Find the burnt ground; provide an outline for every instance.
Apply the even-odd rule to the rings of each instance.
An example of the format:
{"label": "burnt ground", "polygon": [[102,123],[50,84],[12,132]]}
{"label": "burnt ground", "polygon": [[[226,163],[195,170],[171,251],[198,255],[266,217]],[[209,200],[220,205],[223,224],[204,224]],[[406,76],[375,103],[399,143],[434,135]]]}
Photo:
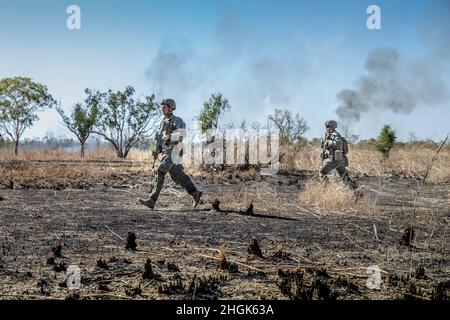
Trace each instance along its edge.
{"label": "burnt ground", "polygon": [[[364,191],[358,205],[344,213],[323,211],[300,203],[297,197],[311,174],[301,173],[264,177],[238,172],[224,172],[194,177],[194,181],[204,193],[203,204],[192,211],[190,197],[168,178],[160,200],[153,212],[138,204],[137,198],[147,195],[152,182],[151,174],[119,172],[90,181],[68,180],[63,183],[22,178],[0,180],[0,299],[305,299],[449,299],[450,287],[449,184],[426,183],[416,201],[418,180],[394,175],[379,177],[362,176],[357,179]],[[73,264],[81,269],[81,288],[75,291],[67,288],[67,270]],[[367,284],[370,273],[367,268],[375,265],[382,269],[380,289],[370,289]],[[404,231],[412,224],[413,230],[411,245]],[[134,232],[136,248],[127,243],[128,234]],[[37,169],[47,163],[36,163]]]}

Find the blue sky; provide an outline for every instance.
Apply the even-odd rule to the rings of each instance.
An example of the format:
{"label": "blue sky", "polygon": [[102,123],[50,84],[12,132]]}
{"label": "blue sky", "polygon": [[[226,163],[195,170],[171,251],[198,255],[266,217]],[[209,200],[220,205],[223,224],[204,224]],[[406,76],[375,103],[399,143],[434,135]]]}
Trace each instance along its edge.
{"label": "blue sky", "polygon": [[[48,86],[49,90],[68,110],[83,97],[83,88],[120,89],[133,85],[140,95],[155,93],[158,99],[173,97],[178,103],[177,113],[190,124],[210,94],[220,91],[228,98],[232,107],[222,122],[264,121],[275,108],[288,109],[305,117],[311,129],[307,133],[308,137],[321,136],[325,119],[341,119],[335,114],[339,104],[335,96],[343,89],[357,89],[361,75],[366,74],[365,63],[372,49],[393,48],[398,52],[405,70],[410,66],[426,67],[429,76],[439,84],[441,93],[448,89],[450,56],[450,1],[376,1],[352,0],[316,1],[260,0],[234,1],[194,0],[150,1],[63,0],[9,1],[0,0],[0,78],[15,76],[28,76]],[[406,113],[375,107],[362,114],[360,120],[351,123],[351,130],[365,139],[376,135],[384,123],[391,123],[402,139],[407,139],[410,131],[420,138],[440,139],[449,131],[448,120],[450,100],[443,96],[439,99],[421,99]],[[49,131],[57,136],[70,134],[61,126],[57,111],[51,110],[40,114],[40,121],[25,133],[26,137],[42,137]],[[381,7],[382,30],[368,30],[366,26],[367,8],[371,3]],[[66,25],[66,8],[73,3],[81,8],[81,30],[67,30]],[[409,83],[408,76],[421,76],[407,70],[400,82]],[[428,92],[428,88],[419,88],[419,92]],[[424,86],[425,81],[414,85]]]}

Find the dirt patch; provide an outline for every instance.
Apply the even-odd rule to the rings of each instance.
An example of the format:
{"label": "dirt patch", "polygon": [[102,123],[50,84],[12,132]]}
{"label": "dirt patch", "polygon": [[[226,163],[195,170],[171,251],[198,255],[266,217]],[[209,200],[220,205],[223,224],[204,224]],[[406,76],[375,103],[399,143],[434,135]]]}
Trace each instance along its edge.
{"label": "dirt patch", "polygon": [[276,251],[271,257],[271,259],[276,260],[281,260],[292,261],[291,254],[280,249],[281,250]]}
{"label": "dirt patch", "polygon": [[106,261],[102,259],[98,259],[96,263],[96,266],[99,268],[107,270],[109,269],[108,265]]}
{"label": "dirt patch", "polygon": [[450,281],[445,281],[438,283],[434,289],[433,294],[433,299],[436,300],[450,300]]}
{"label": "dirt patch", "polygon": [[180,272],[180,268],[176,264],[172,262],[168,262],[167,265],[167,270],[171,272]]}
{"label": "dirt patch", "polygon": [[298,269],[294,271],[285,271],[279,270],[278,275],[280,279],[278,286],[281,292],[293,300],[313,300],[334,301],[340,298],[352,296],[356,297],[360,295],[359,286],[348,279],[340,276],[334,277],[328,274],[326,269],[307,268],[303,269]]}
{"label": "dirt patch", "polygon": [[[152,180],[150,174],[128,164],[104,162],[94,170],[105,173],[83,181],[76,170],[69,172],[68,188],[40,188],[45,184],[56,186],[56,181],[27,181],[12,176],[3,180],[1,193],[5,200],[0,202],[0,296],[16,299],[36,299],[47,297],[58,299],[118,299],[125,298],[148,299],[318,299],[322,300],[363,299],[448,299],[449,264],[448,199],[450,184],[428,182],[422,188],[418,199],[414,179],[400,177],[395,181],[382,177],[361,176],[357,181],[364,190],[363,200],[348,205],[344,211],[326,210],[299,201],[298,195],[313,178],[311,173],[248,177],[240,172],[241,179],[226,180],[227,172],[192,178],[207,199],[218,199],[220,212],[208,205],[191,210],[191,197],[168,178],[155,211],[150,211],[138,204],[137,199],[149,193]],[[380,288],[371,289],[367,285],[369,268],[375,265],[381,268]],[[73,268],[78,268],[81,278],[81,288],[76,294],[66,286]],[[55,163],[34,163],[32,171],[49,173],[54,169],[62,174],[70,165],[59,168]],[[413,245],[401,245],[399,241],[410,224],[412,212],[415,212]],[[147,259],[153,260],[152,271],[156,278],[143,279]],[[89,189],[70,187],[77,182],[89,183]],[[218,252],[222,247],[226,255],[221,263]],[[8,188],[8,179],[14,179],[13,189]],[[245,214],[251,203],[253,214]],[[368,208],[360,207],[366,203],[372,203]],[[115,178],[109,178],[116,169]],[[59,240],[60,248],[54,245]],[[97,165],[87,162],[86,166]]]}

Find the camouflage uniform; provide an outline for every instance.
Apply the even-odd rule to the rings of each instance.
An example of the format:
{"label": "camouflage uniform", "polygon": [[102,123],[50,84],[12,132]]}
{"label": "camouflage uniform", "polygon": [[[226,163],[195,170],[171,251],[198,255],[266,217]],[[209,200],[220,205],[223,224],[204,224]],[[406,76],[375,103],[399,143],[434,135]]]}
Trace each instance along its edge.
{"label": "camouflage uniform", "polygon": [[331,133],[326,133],[325,138],[322,142],[322,152],[321,156],[322,160],[322,166],[319,173],[322,179],[327,180],[327,176],[332,170],[336,169],[336,170],[343,181],[345,183],[353,189],[357,188],[356,184],[350,177],[348,172],[346,168],[348,165],[348,160],[347,155],[342,153],[342,160],[335,160],[335,150],[342,150],[342,146],[343,142],[341,137],[339,133],[335,131]]}
{"label": "camouflage uniform", "polygon": [[[191,179],[187,176],[181,163],[174,163],[172,159],[172,152],[175,146],[179,143],[181,143],[181,139],[174,134],[175,131],[180,130],[186,130],[186,125],[182,119],[171,114],[169,117],[165,117],[160,124],[160,128],[156,136],[157,145],[156,148],[156,154],[162,153],[162,158],[155,179],[156,184],[151,193],[150,198],[155,201],[158,199],[164,183],[166,174],[169,173],[173,181],[184,188],[190,195],[194,195],[197,190]],[[163,134],[167,134],[170,138],[166,142],[162,140]],[[182,151],[180,151],[180,156],[182,156]]]}

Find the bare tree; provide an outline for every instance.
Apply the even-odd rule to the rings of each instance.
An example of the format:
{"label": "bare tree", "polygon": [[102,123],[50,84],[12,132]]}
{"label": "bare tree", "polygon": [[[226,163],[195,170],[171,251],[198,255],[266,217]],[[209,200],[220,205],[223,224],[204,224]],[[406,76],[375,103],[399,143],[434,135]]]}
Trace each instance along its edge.
{"label": "bare tree", "polygon": [[304,139],[302,136],[309,128],[305,119],[298,114],[297,113],[294,117],[289,110],[285,110],[275,109],[274,114],[269,116],[269,121],[279,130],[280,134],[280,139],[281,143],[297,143]]}

